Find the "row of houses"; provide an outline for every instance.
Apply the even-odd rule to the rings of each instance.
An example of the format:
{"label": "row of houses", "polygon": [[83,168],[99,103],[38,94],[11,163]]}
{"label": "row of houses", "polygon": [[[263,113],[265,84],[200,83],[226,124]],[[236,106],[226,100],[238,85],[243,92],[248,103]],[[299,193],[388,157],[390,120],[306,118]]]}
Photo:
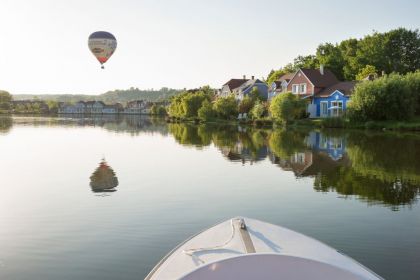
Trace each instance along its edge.
{"label": "row of houses", "polygon": [[221,90],[219,91],[218,96],[225,97],[233,94],[237,100],[240,101],[251,92],[253,88],[257,88],[260,95],[263,99],[269,101],[276,96],[285,92],[291,92],[297,95],[301,98],[307,100],[307,112],[310,118],[319,118],[340,116],[346,109],[356,82],[352,81],[339,81],[332,72],[321,65],[319,69],[307,69],[303,68],[299,69],[294,73],[289,73],[282,76],[270,85],[268,85],[253,76],[248,80],[244,75],[243,79],[231,79],[223,85]]}
{"label": "row of houses", "polygon": [[58,113],[63,114],[150,114],[150,110],[153,104],[153,103],[141,100],[129,101],[125,107],[119,103],[108,105],[101,101],[80,101],[74,104],[67,104],[63,103],[59,104]]}

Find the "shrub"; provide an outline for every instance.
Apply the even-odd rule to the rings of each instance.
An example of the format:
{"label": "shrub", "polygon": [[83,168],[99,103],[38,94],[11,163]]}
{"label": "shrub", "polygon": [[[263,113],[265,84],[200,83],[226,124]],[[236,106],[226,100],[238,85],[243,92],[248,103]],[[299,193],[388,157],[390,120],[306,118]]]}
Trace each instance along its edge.
{"label": "shrub", "polygon": [[254,100],[248,96],[245,96],[240,102],[238,108],[239,113],[249,113],[253,107],[255,103],[255,100]]}
{"label": "shrub", "polygon": [[165,116],[167,112],[166,111],[166,110],[164,106],[156,105],[158,104],[153,104],[150,110],[150,114],[153,115]]}
{"label": "shrub", "polygon": [[227,96],[229,97],[224,97],[218,98],[215,102],[213,106],[213,109],[219,118],[228,119],[234,118],[237,116],[238,112],[237,103],[234,97],[232,96]]}
{"label": "shrub", "polygon": [[301,117],[305,115],[306,109],[306,101],[302,100],[297,96],[289,92],[287,93],[283,93],[276,96],[272,99],[269,109],[270,113],[274,120],[286,123]]}
{"label": "shrub", "polygon": [[196,118],[198,115],[198,111],[202,105],[204,100],[211,100],[211,96],[207,93],[200,90],[193,92],[185,92],[179,95],[173,97],[170,104],[168,108],[168,112],[171,117],[182,118]]}
{"label": "shrub", "polygon": [[415,94],[410,88],[407,82],[402,75],[393,74],[391,75],[382,77],[373,81],[366,81],[361,83],[356,86],[350,103],[349,104],[349,117],[353,120],[359,121],[380,120],[406,120],[412,118],[416,109]]}
{"label": "shrub", "polygon": [[416,105],[415,112],[416,115],[420,115],[420,71],[417,71],[413,73],[408,73],[404,78],[410,89],[410,90],[414,96],[415,101]]}
{"label": "shrub", "polygon": [[321,126],[324,128],[344,128],[345,126],[345,120],[341,117],[330,117],[328,118],[323,118],[321,121]]}
{"label": "shrub", "polygon": [[214,118],[215,114],[214,109],[213,111],[212,105],[208,100],[204,100],[201,107],[198,111],[198,115],[199,119],[203,121],[207,121],[213,118]]}
{"label": "shrub", "polygon": [[251,115],[252,119],[259,119],[263,117],[266,113],[266,109],[265,105],[261,101],[257,101],[251,110]]}

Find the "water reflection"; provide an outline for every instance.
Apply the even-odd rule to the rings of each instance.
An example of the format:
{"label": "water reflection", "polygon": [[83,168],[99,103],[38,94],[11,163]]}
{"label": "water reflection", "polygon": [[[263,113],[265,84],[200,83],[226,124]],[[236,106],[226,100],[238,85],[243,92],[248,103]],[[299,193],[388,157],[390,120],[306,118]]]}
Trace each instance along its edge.
{"label": "water reflection", "polygon": [[[64,118],[47,118],[43,119],[13,118],[13,124],[20,125],[30,123],[53,126],[97,126],[116,133],[128,133],[133,136],[145,133],[156,133],[173,137],[178,144],[200,149],[214,145],[225,159],[234,163],[247,164],[257,164],[267,160],[285,171],[293,172],[297,179],[304,177],[312,177],[314,190],[318,192],[336,192],[344,198],[355,197],[369,204],[383,204],[396,211],[403,205],[412,205],[417,201],[420,191],[420,135],[389,134],[381,132],[372,133],[336,130],[326,131],[263,129],[230,125],[217,125],[167,124],[163,119],[133,116],[107,116],[88,118],[71,116]],[[91,186],[93,191],[114,191],[118,181],[113,170],[103,161],[100,166],[91,177],[92,181]],[[12,123],[10,118],[0,121],[0,130],[5,131],[10,130]],[[101,175],[99,170],[108,170],[108,175]]]}
{"label": "water reflection", "polygon": [[113,169],[112,169],[105,160],[104,158],[100,163],[98,168],[94,171],[90,177],[90,186],[93,192],[97,193],[101,193],[114,192],[119,183],[115,173]]}
{"label": "water reflection", "polygon": [[11,117],[7,115],[3,115],[5,116],[0,116],[0,134],[7,134],[11,129],[13,124],[12,117]]}
{"label": "water reflection", "polygon": [[407,136],[394,134],[336,131],[276,130],[248,128],[232,126],[222,126],[171,124],[168,129],[178,143],[199,148],[213,144],[220,150],[222,155],[229,161],[254,164],[268,159],[283,170],[293,172],[297,178],[306,177],[314,177],[314,190],[322,192],[337,192],[343,199],[353,195],[369,204],[383,204],[388,206],[393,210],[398,210],[401,205],[411,205],[417,201],[420,191],[420,135]]}

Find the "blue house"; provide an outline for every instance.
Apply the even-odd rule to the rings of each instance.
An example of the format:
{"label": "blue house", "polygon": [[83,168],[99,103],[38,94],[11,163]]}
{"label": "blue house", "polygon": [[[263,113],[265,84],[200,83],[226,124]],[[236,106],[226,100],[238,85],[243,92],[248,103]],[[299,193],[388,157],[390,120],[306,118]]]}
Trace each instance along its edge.
{"label": "blue house", "polygon": [[253,88],[257,88],[259,92],[259,93],[263,100],[267,100],[268,98],[268,88],[267,84],[262,81],[258,79],[255,79],[253,75],[252,78],[233,90],[234,96],[235,94],[235,99],[239,101],[243,99],[246,96],[250,94]]}
{"label": "blue house", "polygon": [[319,69],[314,69],[300,68],[293,76],[287,84],[286,91],[295,94],[301,98],[308,101],[307,114],[308,112],[310,118],[340,116],[346,109],[349,98],[355,85],[355,82],[345,81],[347,82],[340,82],[336,77],[333,72],[328,69],[324,69],[322,64]]}
{"label": "blue house", "polygon": [[309,106],[313,106],[311,111],[316,114],[314,117],[326,118],[324,117],[336,117],[341,116],[346,109],[351,94],[355,86],[355,82],[350,82],[340,82],[321,91],[313,95],[313,100]]}

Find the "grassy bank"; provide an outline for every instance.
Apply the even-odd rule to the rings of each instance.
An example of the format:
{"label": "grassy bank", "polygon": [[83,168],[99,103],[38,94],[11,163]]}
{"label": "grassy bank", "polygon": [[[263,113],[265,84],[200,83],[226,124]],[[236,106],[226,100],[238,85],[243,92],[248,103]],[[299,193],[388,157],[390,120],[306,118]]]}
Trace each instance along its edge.
{"label": "grassy bank", "polygon": [[244,125],[250,125],[258,127],[271,127],[273,126],[273,122],[271,119],[267,118],[260,119],[254,120],[249,119],[245,120],[229,120],[218,118],[214,118],[204,121],[197,118],[182,118],[166,117],[166,121],[169,123],[192,123],[199,124],[197,123],[216,124],[224,124],[222,125],[228,124],[235,125],[239,124]]}
{"label": "grassy bank", "polygon": [[347,119],[337,118],[315,119],[307,119],[297,120],[292,123],[291,126],[300,126],[320,128],[338,128],[361,129],[383,130],[402,131],[420,131],[420,116],[409,121],[380,121],[356,122],[351,122]]}

